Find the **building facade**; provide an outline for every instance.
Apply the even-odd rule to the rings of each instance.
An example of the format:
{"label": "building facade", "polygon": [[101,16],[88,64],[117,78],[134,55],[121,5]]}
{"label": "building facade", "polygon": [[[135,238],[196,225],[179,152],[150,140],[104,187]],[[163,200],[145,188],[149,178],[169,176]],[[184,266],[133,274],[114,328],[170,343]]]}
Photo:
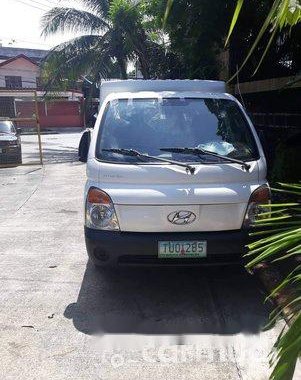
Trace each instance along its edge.
{"label": "building facade", "polygon": [[27,49],[8,47],[0,47],[0,88],[15,89],[37,88],[39,84],[40,68],[41,61],[45,58],[48,53],[48,50]]}
{"label": "building facade", "polygon": [[[42,128],[68,128],[72,127],[80,128],[84,128],[83,103],[84,99],[83,94],[80,90],[73,90],[51,93],[51,91],[46,92],[51,100],[45,100],[45,92],[40,84],[41,62],[48,55],[48,50],[28,49],[0,46],[0,117],[19,118],[31,118],[35,110],[33,103],[33,96],[30,90],[35,91],[38,101],[39,120]],[[33,126],[29,123],[21,126],[29,128]]]}

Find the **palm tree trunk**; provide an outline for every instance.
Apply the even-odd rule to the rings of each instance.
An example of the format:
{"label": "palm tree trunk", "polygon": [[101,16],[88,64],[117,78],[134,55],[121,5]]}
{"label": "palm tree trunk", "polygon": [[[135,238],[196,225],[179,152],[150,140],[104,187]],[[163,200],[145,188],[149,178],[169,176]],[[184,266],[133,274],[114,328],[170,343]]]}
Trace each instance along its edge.
{"label": "palm tree trunk", "polygon": [[146,33],[145,35],[144,31],[139,31],[136,38],[133,39],[133,44],[135,47],[135,52],[138,57],[138,58],[140,65],[141,72],[143,76],[144,79],[150,79],[150,67],[149,56],[148,51]]}
{"label": "palm tree trunk", "polygon": [[144,79],[150,79],[149,65],[148,64],[144,58],[145,57],[138,56],[138,58],[142,75]]}
{"label": "palm tree trunk", "polygon": [[120,71],[121,79],[128,79],[128,75],[127,74],[125,60],[123,58],[119,57],[117,57],[117,60]]}

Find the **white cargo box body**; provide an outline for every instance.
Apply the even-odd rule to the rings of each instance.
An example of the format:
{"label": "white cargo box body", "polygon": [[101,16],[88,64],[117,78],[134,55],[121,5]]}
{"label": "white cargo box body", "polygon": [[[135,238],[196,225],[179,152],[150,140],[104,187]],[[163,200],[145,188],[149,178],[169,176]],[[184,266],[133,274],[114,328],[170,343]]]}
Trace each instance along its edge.
{"label": "white cargo box body", "polygon": [[[215,254],[241,253],[244,249],[242,238],[246,232],[242,230],[252,193],[266,184],[266,164],[262,148],[254,127],[243,108],[234,97],[226,93],[225,82],[217,81],[189,80],[135,80],[117,81],[103,81],[100,90],[100,101],[101,107],[92,137],[88,157],[87,172],[86,197],[91,188],[97,188],[106,193],[111,199],[118,226],[118,232],[86,225],[86,236],[87,246],[90,257],[99,263],[93,252],[99,250],[106,253],[109,262],[115,262],[123,255],[137,254],[155,256],[159,241],[208,241],[208,255]],[[185,144],[186,124],[191,128],[191,139],[186,140],[195,143],[194,147],[206,140],[202,137],[207,134],[217,141],[224,141],[220,131],[224,124],[217,121],[217,111],[209,105],[206,99],[222,100],[219,104],[231,103],[232,111],[239,116],[238,126],[245,129],[253,142],[251,159],[245,161],[249,169],[245,169],[244,165],[227,161],[204,162],[201,157],[191,156],[183,159],[194,165],[195,171],[193,175],[179,165],[156,161],[144,160],[132,161],[123,156],[106,159],[102,152],[109,148],[136,148],[130,145],[133,140],[146,142],[146,149],[139,152],[151,154],[147,147],[156,144],[155,150],[157,157],[179,160],[180,155],[159,154],[162,147],[184,147],[175,143]],[[117,124],[117,130],[124,129],[126,137],[125,143],[106,145],[100,148],[103,137],[113,134],[111,127],[104,133],[105,114],[116,106],[116,115],[120,119],[119,106],[127,112],[142,103],[158,101],[160,111],[165,102],[183,107],[175,99],[193,99],[188,102],[188,111],[182,110],[185,119],[175,119],[169,124],[179,129],[180,139],[172,140],[173,128],[169,129],[167,134],[162,133],[160,128],[168,118],[167,113],[153,120],[148,112],[142,121],[129,121],[125,118],[123,124]],[[174,220],[173,215],[188,215],[193,215],[193,220],[181,224]],[[131,140],[131,130],[138,130],[139,138],[135,137]],[[193,110],[196,110],[197,123],[192,125]],[[111,112],[108,123],[114,119],[115,111]],[[152,142],[159,133],[159,142]],[[174,112],[173,105],[167,111]],[[146,128],[141,132],[137,126]],[[139,246],[143,247],[143,252],[139,252]],[[225,112],[218,116],[224,117]]]}
{"label": "white cargo box body", "polygon": [[103,81],[100,88],[100,104],[102,104],[106,97],[112,94],[125,93],[154,92],[176,92],[178,93],[183,92],[188,93],[186,92],[220,93],[226,93],[226,87],[225,82],[221,81],[201,80],[125,80],[127,81],[119,80],[114,81]]}

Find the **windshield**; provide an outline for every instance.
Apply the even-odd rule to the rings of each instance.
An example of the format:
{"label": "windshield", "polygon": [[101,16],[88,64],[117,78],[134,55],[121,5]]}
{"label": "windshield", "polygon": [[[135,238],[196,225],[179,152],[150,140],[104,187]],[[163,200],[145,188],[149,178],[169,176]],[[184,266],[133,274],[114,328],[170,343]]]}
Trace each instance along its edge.
{"label": "windshield", "polygon": [[[126,149],[134,149],[144,154],[188,162],[198,162],[198,158],[190,154],[162,152],[159,148],[168,147],[198,147],[211,152],[245,161],[256,159],[257,151],[254,139],[246,119],[238,106],[234,101],[225,99],[201,98],[165,98],[163,99],[125,99],[115,100],[108,103],[103,119],[98,138],[96,157],[105,161],[120,162],[142,162],[136,157],[123,156],[119,154],[105,151],[103,149],[121,148]],[[221,162],[219,158],[205,155],[205,161],[211,162]]]}
{"label": "windshield", "polygon": [[1,121],[0,119],[0,133],[14,133],[15,131],[15,129],[12,122],[10,121]]}

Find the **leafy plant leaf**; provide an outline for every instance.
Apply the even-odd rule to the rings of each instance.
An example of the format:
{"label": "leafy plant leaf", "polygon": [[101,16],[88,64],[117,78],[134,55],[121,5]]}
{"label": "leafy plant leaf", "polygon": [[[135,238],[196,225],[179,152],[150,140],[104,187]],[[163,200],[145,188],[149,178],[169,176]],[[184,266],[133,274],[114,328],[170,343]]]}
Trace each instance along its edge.
{"label": "leafy plant leaf", "polygon": [[244,2],[244,0],[237,0],[236,8],[235,9],[228,33],[225,44],[225,48],[228,45],[230,37],[231,37],[233,31],[236,24]]}

